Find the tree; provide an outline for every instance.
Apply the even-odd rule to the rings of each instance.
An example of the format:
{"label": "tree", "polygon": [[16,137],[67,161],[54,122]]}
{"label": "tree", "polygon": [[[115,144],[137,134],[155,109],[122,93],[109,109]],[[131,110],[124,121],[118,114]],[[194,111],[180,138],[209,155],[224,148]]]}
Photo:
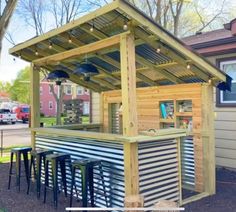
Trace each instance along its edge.
{"label": "tree", "polygon": [[230,13],[231,8],[230,6],[230,0],[217,0],[213,1],[203,0],[146,0],[142,1],[136,0],[129,0],[131,3],[140,8],[156,22],[162,26],[166,29],[170,31],[176,36],[181,37],[189,35],[199,31],[214,29],[220,26],[227,21],[231,18]]}
{"label": "tree", "polygon": [[[82,0],[50,0],[46,1],[40,0],[20,0],[19,8],[16,13],[21,17],[25,19],[26,23],[27,23],[35,30],[35,34],[38,35],[44,33],[44,29],[48,29],[46,18],[48,16],[53,17],[54,20],[53,25],[51,22],[51,27],[56,28],[70,22],[76,18],[81,14],[93,7],[94,5],[88,5]],[[49,84],[51,90],[56,101],[57,107],[57,115],[56,124],[59,125],[61,124],[62,101],[64,96],[64,87],[62,84],[59,89],[60,96],[56,93],[52,84]],[[48,73],[48,70],[43,70],[43,75],[46,77]]]}
{"label": "tree", "polygon": [[0,92],[7,92],[8,93],[10,91],[11,85],[9,82],[4,82],[0,81]]}
{"label": "tree", "polygon": [[17,3],[17,0],[4,0],[6,1],[0,0],[0,56],[1,54],[2,46],[2,42],[4,37],[6,33],[6,31],[8,27],[12,16]]}
{"label": "tree", "polygon": [[26,68],[20,71],[19,72],[10,89],[9,88],[10,95],[12,100],[17,101],[23,103],[29,104],[30,100],[29,97],[30,93],[29,84],[28,82],[30,81],[30,67],[26,67]]}

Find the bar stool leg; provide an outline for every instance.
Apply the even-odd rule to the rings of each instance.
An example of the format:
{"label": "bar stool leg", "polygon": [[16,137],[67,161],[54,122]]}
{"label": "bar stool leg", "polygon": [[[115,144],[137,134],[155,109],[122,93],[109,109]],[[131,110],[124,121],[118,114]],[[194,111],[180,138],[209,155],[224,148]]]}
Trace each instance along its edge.
{"label": "bar stool leg", "polygon": [[58,182],[57,178],[58,174],[58,163],[54,160],[52,160],[52,173],[53,189],[53,195],[54,203],[54,207],[57,208],[57,202],[58,186]]}
{"label": "bar stool leg", "polygon": [[61,174],[63,186],[64,187],[65,197],[67,197],[67,190],[66,175],[66,169],[65,164],[66,166],[65,161],[66,160],[61,160],[63,161],[60,161]]}
{"label": "bar stool leg", "polygon": [[88,172],[89,186],[90,196],[91,206],[94,207],[94,189],[93,174],[93,167],[88,167]]}
{"label": "bar stool leg", "polygon": [[14,153],[12,151],[11,153],[10,162],[9,175],[8,185],[8,189],[10,189],[11,181],[12,172],[13,160]]}
{"label": "bar stool leg", "polygon": [[102,164],[100,162],[99,167],[99,168],[101,179],[102,180],[104,195],[107,208],[108,206],[108,202],[107,198],[106,189],[104,177],[102,168]]}
{"label": "bar stool leg", "polygon": [[29,194],[29,186],[30,182],[29,184],[30,179],[29,166],[28,153],[23,153],[24,164],[25,168],[25,172],[27,184],[27,194]]}
{"label": "bar stool leg", "polygon": [[18,190],[20,193],[20,184],[21,170],[21,154],[22,153],[18,152],[16,154],[16,185],[18,186]]}
{"label": "bar stool leg", "polygon": [[43,201],[45,204],[46,200],[46,195],[47,187],[49,183],[48,180],[49,182],[48,171],[49,161],[46,161],[45,164],[45,180],[44,195],[44,201]]}
{"label": "bar stool leg", "polygon": [[36,164],[37,170],[36,175],[37,191],[37,198],[40,198],[41,186],[41,163],[42,157],[39,155],[37,155],[36,158]]}
{"label": "bar stool leg", "polygon": [[88,172],[87,174],[87,168],[86,166],[82,166],[80,167],[81,171],[81,175],[82,191],[82,207],[87,207],[87,183],[88,185],[87,181],[88,177],[87,179]]}
{"label": "bar stool leg", "polygon": [[[72,207],[73,195],[73,187],[75,183],[75,166],[74,168],[73,166],[72,170],[71,174],[72,172],[71,183],[71,188],[70,193],[71,191],[70,196],[70,207]],[[76,188],[76,185],[75,186]]]}

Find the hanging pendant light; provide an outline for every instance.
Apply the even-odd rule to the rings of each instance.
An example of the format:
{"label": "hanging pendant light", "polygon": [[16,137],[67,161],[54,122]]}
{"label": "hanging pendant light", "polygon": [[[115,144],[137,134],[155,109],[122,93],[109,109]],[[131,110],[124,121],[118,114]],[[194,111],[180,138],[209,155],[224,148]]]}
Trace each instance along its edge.
{"label": "hanging pendant light", "polygon": [[63,80],[64,81],[67,79],[69,79],[69,76],[65,71],[58,69],[55,70],[49,73],[47,79],[53,81],[54,81],[57,83],[55,84],[60,86]]}

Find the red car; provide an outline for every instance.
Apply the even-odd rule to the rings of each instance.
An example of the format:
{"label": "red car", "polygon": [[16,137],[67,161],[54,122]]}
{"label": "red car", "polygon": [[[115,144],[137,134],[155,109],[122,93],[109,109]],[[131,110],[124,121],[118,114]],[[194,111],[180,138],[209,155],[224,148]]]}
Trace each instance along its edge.
{"label": "red car", "polygon": [[13,112],[16,113],[17,120],[21,120],[24,124],[25,123],[29,121],[29,110],[30,110],[28,105],[20,105],[18,106],[13,108]]}

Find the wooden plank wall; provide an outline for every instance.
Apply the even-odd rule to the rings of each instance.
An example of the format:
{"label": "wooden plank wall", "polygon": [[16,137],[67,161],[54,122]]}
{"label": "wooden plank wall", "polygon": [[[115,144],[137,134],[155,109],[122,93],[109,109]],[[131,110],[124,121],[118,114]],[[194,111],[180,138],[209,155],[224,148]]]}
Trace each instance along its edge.
{"label": "wooden plank wall", "polygon": [[[201,132],[202,124],[202,107],[201,98],[202,84],[194,84],[187,84],[164,86],[157,87],[139,88],[137,90],[137,101],[138,123],[138,131],[147,130],[151,128],[158,129],[160,128],[160,124],[159,120],[160,118],[159,101],[174,100],[192,100],[193,110],[193,129],[194,141],[195,163],[195,190],[200,192],[203,191],[203,149]],[[105,132],[109,132],[109,103],[121,103],[121,91],[109,91],[102,93],[103,105],[103,112],[101,115],[103,119],[103,126]]]}

